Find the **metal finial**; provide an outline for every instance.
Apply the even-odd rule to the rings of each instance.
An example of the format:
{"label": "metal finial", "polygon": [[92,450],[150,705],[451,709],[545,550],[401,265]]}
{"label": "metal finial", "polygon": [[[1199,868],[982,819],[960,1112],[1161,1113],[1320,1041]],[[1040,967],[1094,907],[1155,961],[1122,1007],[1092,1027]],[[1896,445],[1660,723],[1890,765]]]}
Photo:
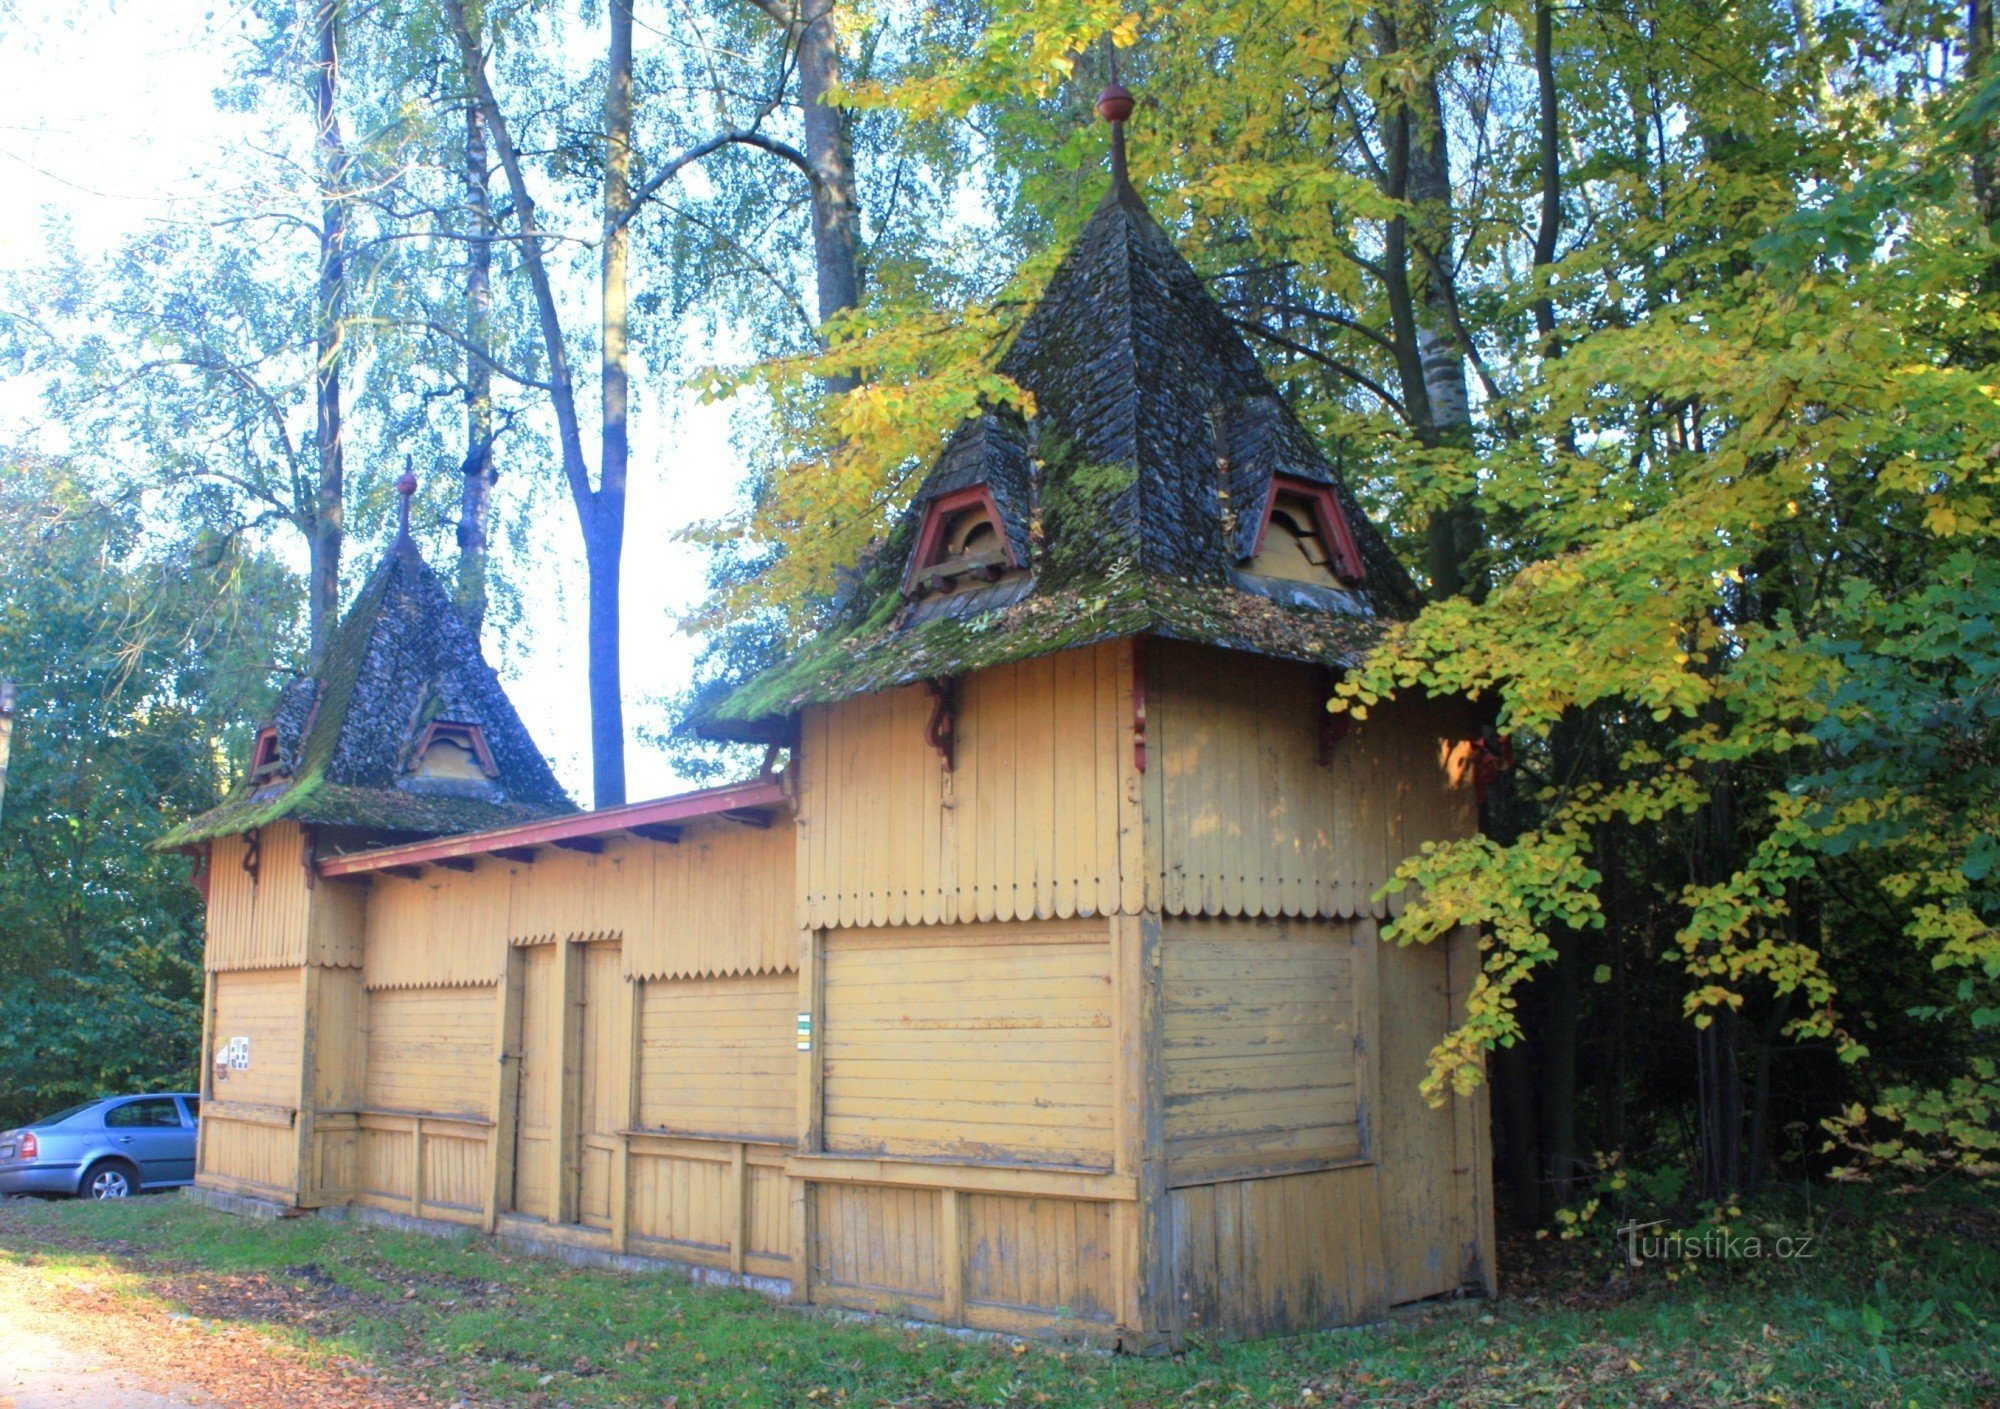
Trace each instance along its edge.
{"label": "metal finial", "polygon": [[1124,125],[1134,110],[1135,98],[1119,81],[1116,46],[1107,34],[1106,43],[1110,80],[1096,102],[1096,109],[1101,118],[1110,124],[1112,131],[1112,149],[1111,158],[1113,182],[1116,189],[1129,189],[1129,176],[1127,164]]}
{"label": "metal finial", "polygon": [[409,519],[411,498],[417,487],[417,481],[413,469],[413,457],[407,456],[404,472],[394,484],[399,496],[398,538],[403,540],[409,538]]}

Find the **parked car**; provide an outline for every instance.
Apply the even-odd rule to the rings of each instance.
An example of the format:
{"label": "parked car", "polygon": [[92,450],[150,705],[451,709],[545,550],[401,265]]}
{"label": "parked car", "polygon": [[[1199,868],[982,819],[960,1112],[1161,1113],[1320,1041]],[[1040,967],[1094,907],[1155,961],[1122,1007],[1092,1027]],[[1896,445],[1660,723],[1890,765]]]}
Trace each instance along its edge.
{"label": "parked car", "polygon": [[0,1195],[52,1195],[121,1199],[145,1190],[188,1185],[194,1178],[199,1111],[199,1095],[173,1093],[104,1098],[74,1106],[19,1128],[0,1132]]}

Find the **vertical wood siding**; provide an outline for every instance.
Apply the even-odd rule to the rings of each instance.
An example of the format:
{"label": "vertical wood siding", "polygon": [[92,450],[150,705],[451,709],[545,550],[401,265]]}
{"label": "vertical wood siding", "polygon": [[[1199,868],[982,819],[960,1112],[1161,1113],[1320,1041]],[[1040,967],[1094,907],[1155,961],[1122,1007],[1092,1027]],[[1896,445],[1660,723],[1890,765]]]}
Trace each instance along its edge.
{"label": "vertical wood siding", "polygon": [[813,1189],[818,1211],[809,1272],[818,1299],[875,1309],[910,1303],[912,1309],[934,1316],[944,1288],[939,1251],[940,1191],[855,1185],[822,1184]]}
{"label": "vertical wood siding", "polygon": [[495,986],[439,987],[378,990],[369,994],[365,1094],[365,1105],[372,1110],[491,1118],[487,1105],[494,1059]]}
{"label": "vertical wood siding", "polygon": [[521,1020],[511,1208],[530,1216],[549,1217],[554,1191],[550,1184],[550,1144],[556,1138],[558,1104],[561,1099],[559,1045],[563,1019],[561,1008],[561,944],[544,944],[525,948],[520,956],[524,971]]}
{"label": "vertical wood siding", "polygon": [[1360,1155],[1352,928],[1341,922],[1172,918],[1163,927],[1163,1031],[1165,1139],[1169,1181],[1177,1185],[1351,1159]]}
{"label": "vertical wood siding", "polygon": [[1460,1208],[1470,1191],[1455,1172],[1461,1160],[1457,1149],[1453,1108],[1432,1108],[1417,1094],[1432,1049],[1451,1024],[1447,943],[1420,946],[1382,945],[1378,952],[1378,980],[1385,1019],[1380,1035],[1382,1100],[1377,1125],[1377,1157],[1383,1171],[1382,1212],[1391,1301],[1400,1303],[1456,1291],[1464,1279]]}
{"label": "vertical wood siding", "polygon": [[1376,1170],[1364,1167],[1188,1187],[1169,1195],[1170,1262],[1184,1331],[1246,1337],[1300,1332],[1381,1318],[1389,1306],[1382,1282],[1381,1234],[1375,1197]]}
{"label": "vertical wood siding", "polygon": [[933,701],[922,687],[909,687],[806,711],[799,754],[800,926],[822,928],[1094,916],[1138,909],[1143,870],[1135,791],[1127,786],[1132,766],[1130,647],[1116,642],[978,672],[960,681],[954,768],[949,772],[924,736]]}
{"label": "vertical wood siding", "polygon": [[828,1152],[1109,1167],[1112,1159],[1113,1016],[1108,925],[1101,921],[834,932],[825,939],[822,1080],[824,1147]]}
{"label": "vertical wood siding", "polygon": [[1020,1313],[1104,1324],[1115,1317],[1112,1205],[1071,1200],[978,1194],[961,1196],[965,1208],[964,1297],[967,1323],[1002,1328],[1016,1323]]}
{"label": "vertical wood siding", "polygon": [[790,972],[797,968],[799,935],[795,922],[795,869],[798,846],[788,816],[780,812],[766,830],[727,822],[686,829],[678,845],[651,845],[653,865],[652,909],[645,922],[624,929],[626,972],[642,979]]}
{"label": "vertical wood siding", "polygon": [[198,1182],[213,1187],[247,1187],[289,1198],[297,1183],[297,1142],[290,1126],[241,1122],[204,1111],[203,1165]]}
{"label": "vertical wood siding", "polygon": [[1147,646],[1149,736],[1157,763],[1146,775],[1148,836],[1157,839],[1157,859],[1147,878],[1148,902],[1168,914],[1382,917],[1401,907],[1400,897],[1372,898],[1403,857],[1419,850],[1423,842],[1469,835],[1476,821],[1469,772],[1469,724],[1461,707],[1415,700],[1380,707],[1334,745],[1330,766],[1318,762],[1325,695],[1319,672],[1312,667],[1158,640]]}
{"label": "vertical wood siding", "polygon": [[643,996],[638,1103],[642,1127],[686,1134],[790,1142],[795,1130],[798,1071],[794,1027],[798,985],[789,974],[646,981]]}
{"label": "vertical wood siding", "polygon": [[621,1143],[619,1133],[627,1126],[627,1098],[619,1082],[625,1073],[621,1048],[629,1044],[627,1016],[630,1004],[619,945],[597,942],[584,946],[581,967],[581,1020],[575,1057],[577,1086],[576,1153],[579,1221],[596,1226],[610,1226],[613,1164]]}
{"label": "vertical wood siding", "polygon": [[364,975],[368,989],[494,984],[504,975],[512,881],[508,868],[483,862],[471,873],[428,867],[415,880],[378,875],[373,882],[364,928]]}
{"label": "vertical wood siding", "polygon": [[241,837],[221,837],[212,842],[205,965],[210,972],[297,966],[305,961],[310,909],[315,894],[304,867],[304,834],[296,824],[280,821],[262,829],[257,879],[242,868],[249,844]]}

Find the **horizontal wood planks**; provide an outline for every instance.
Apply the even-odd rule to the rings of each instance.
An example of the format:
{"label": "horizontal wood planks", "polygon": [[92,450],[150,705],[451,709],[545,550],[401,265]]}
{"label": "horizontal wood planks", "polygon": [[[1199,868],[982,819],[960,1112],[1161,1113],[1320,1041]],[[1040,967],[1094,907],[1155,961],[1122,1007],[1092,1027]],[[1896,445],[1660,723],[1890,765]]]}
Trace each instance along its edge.
{"label": "horizontal wood planks", "polygon": [[794,1029],[798,984],[791,974],[646,981],[642,998],[638,1117],[643,1127],[697,1135],[726,1136],[789,1142],[796,1120],[797,1059]]}
{"label": "horizontal wood planks", "polygon": [[368,995],[364,1104],[370,1109],[491,1119],[488,1109],[494,1051],[496,984],[476,987],[439,987],[377,990]]}
{"label": "horizontal wood planks", "polygon": [[245,867],[253,852],[252,844],[243,836],[221,837],[211,843],[205,966],[210,972],[297,966],[305,961],[310,909],[317,889],[308,886],[309,874],[305,867],[305,836],[298,824],[280,821],[262,829],[254,849],[255,873]]}
{"label": "horizontal wood planks", "polygon": [[1355,1011],[1350,925],[1340,922],[1197,918],[1171,918],[1163,924],[1163,1099],[1168,1182],[1185,1184],[1353,1159],[1360,1154]]}
{"label": "horizontal wood planks", "polygon": [[1112,1163],[1113,1016],[1108,924],[1100,921],[833,932],[823,941],[824,1012],[820,1037],[824,1148],[828,1153],[1107,1167]]}
{"label": "horizontal wood planks", "polygon": [[209,1047],[212,1054],[239,1038],[247,1042],[247,1065],[238,1070],[226,1065],[209,1072],[211,1099],[236,1104],[253,1104],[295,1111],[300,1093],[303,988],[300,969],[224,972],[215,977],[215,1005]]}
{"label": "horizontal wood planks", "polygon": [[976,673],[958,683],[953,767],[925,739],[934,699],[915,686],[807,710],[799,754],[799,924],[807,929],[1104,915],[1138,907],[1143,869],[1135,802],[1125,786],[1132,759],[1129,650],[1119,644],[1068,651]]}
{"label": "horizontal wood planks", "polygon": [[1413,699],[1380,706],[1333,745],[1330,763],[1320,763],[1326,687],[1317,668],[1160,640],[1147,644],[1149,736],[1158,764],[1146,774],[1148,836],[1157,843],[1146,899],[1165,913],[1243,916],[1387,916],[1401,901],[1373,898],[1401,860],[1426,842],[1468,835],[1474,819],[1469,772],[1470,717],[1462,707]]}

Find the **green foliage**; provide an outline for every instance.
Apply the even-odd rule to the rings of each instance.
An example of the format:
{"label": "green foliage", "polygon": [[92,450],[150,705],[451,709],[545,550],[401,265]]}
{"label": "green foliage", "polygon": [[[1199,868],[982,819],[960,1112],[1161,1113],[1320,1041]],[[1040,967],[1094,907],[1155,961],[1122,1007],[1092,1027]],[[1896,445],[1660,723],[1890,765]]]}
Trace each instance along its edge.
{"label": "green foliage", "polygon": [[287,573],[199,520],[149,523],[140,507],[101,496],[67,466],[13,455],[0,467],[0,676],[17,684],[18,712],[0,834],[0,1125],[32,1117],[81,1099],[123,1090],[190,1086],[201,1024],[201,907],[184,858],[146,850],[179,817],[213,804],[248,751],[247,723],[268,712],[273,661],[290,653],[295,584]]}

